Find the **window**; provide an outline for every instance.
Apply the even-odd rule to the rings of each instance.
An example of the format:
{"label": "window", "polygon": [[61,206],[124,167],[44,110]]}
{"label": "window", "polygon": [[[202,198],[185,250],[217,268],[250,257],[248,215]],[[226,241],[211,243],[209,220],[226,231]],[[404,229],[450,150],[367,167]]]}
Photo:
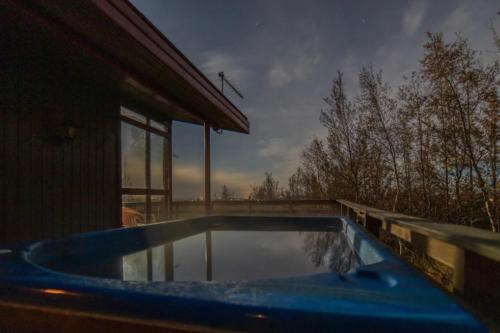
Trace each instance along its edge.
{"label": "window", "polygon": [[171,199],[171,187],[170,182],[171,174],[170,151],[170,133],[171,125],[170,121],[159,121],[122,107],[121,112],[121,161],[122,195],[122,225],[129,226],[145,223],[159,222],[168,219]]}

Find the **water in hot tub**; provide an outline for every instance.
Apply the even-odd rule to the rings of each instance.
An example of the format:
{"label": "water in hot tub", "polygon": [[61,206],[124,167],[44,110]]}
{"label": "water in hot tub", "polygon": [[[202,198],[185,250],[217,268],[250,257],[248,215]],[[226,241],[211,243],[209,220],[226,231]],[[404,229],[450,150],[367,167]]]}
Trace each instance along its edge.
{"label": "water in hot tub", "polygon": [[252,280],[259,279],[298,276],[331,271],[344,272],[357,265],[356,257],[349,246],[343,233],[336,232],[272,231],[209,231],[155,247],[122,257],[122,276],[123,280],[142,281],[198,281],[203,280],[226,281]]}

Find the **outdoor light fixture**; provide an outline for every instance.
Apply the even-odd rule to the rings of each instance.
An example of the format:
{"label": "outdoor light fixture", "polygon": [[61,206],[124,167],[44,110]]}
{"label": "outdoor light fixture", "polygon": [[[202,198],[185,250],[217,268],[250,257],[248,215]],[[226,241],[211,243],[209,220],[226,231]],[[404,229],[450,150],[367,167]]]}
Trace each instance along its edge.
{"label": "outdoor light fixture", "polygon": [[69,143],[75,139],[77,130],[75,125],[73,121],[64,121],[64,122],[57,126],[56,131],[55,129],[54,143],[57,145],[63,145]]}

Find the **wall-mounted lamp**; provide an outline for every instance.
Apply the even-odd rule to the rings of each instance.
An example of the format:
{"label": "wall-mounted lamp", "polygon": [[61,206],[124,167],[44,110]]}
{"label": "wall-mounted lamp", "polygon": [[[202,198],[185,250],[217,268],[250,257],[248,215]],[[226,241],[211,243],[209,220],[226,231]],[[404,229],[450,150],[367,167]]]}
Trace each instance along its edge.
{"label": "wall-mounted lamp", "polygon": [[57,145],[62,145],[67,144],[74,140],[76,136],[77,129],[75,124],[71,121],[64,121],[64,122],[57,126],[55,132],[54,139],[54,143]]}

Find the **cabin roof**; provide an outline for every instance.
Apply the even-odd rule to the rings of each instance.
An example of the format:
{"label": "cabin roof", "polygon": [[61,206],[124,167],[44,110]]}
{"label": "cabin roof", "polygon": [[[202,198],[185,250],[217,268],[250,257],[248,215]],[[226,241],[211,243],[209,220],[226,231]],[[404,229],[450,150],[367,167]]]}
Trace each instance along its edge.
{"label": "cabin roof", "polygon": [[46,0],[35,0],[25,5],[30,12],[40,17],[61,32],[79,41],[78,44],[84,51],[98,54],[123,73],[123,86],[124,90],[154,104],[156,109],[173,119],[201,124],[207,121],[212,127],[245,133],[249,133],[249,122],[245,115],[220,92],[158,29],[127,0],[52,1]]}

